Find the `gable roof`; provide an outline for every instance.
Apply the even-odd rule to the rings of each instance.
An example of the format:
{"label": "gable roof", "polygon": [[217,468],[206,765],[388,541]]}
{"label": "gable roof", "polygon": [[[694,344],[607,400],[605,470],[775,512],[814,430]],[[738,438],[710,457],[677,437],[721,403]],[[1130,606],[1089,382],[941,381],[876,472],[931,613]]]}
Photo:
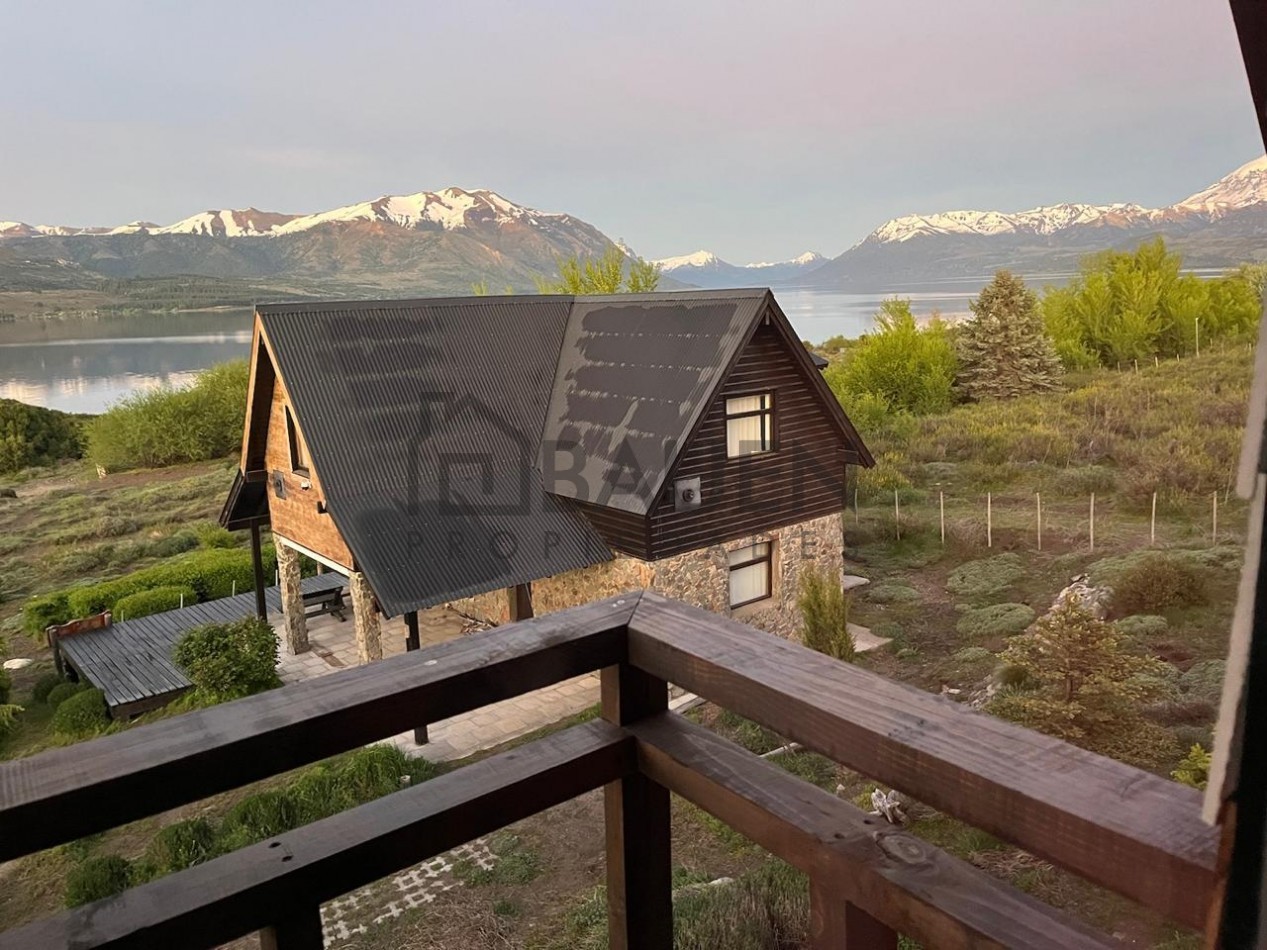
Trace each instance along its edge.
{"label": "gable roof", "polygon": [[259,325],[268,345],[255,353],[257,362],[273,354],[322,484],[328,511],[386,613],[392,615],[610,560],[612,553],[573,499],[645,514],[744,345],[765,317],[780,324],[861,462],[871,458],[766,289],[591,297],[529,296],[280,304],[257,307]]}

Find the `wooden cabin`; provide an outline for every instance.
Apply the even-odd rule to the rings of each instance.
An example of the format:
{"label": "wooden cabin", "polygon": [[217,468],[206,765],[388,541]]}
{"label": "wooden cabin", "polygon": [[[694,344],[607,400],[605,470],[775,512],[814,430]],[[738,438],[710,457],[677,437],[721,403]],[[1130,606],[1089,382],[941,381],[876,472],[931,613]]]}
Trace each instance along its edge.
{"label": "wooden cabin", "polygon": [[768,289],[590,297],[525,296],[287,304],[257,308],[241,470],[225,509],[224,523],[233,527],[270,523],[277,548],[289,647],[308,648],[299,587],[299,553],[348,576],[361,661],[382,657],[378,615],[397,616],[448,603],[497,623],[560,609],[633,588],[648,588],[776,630],[791,631],[798,574],[808,565],[841,576],[842,521],[848,466],[873,464],[870,454]]}

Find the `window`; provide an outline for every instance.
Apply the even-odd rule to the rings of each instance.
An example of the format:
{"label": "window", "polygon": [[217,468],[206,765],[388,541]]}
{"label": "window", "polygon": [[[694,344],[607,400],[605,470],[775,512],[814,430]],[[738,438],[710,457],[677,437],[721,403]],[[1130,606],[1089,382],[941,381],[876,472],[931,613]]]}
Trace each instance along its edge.
{"label": "window", "polygon": [[733,458],[773,451],[773,393],[731,398],[726,399],[725,405],[727,438],[727,458]]}
{"label": "window", "polygon": [[302,475],[309,475],[308,464],[302,441],[289,407],[285,407],[285,418],[288,441],[291,468],[294,473]]}
{"label": "window", "polygon": [[771,542],[763,542],[729,552],[728,556],[729,572],[729,602],[732,609],[771,597]]}

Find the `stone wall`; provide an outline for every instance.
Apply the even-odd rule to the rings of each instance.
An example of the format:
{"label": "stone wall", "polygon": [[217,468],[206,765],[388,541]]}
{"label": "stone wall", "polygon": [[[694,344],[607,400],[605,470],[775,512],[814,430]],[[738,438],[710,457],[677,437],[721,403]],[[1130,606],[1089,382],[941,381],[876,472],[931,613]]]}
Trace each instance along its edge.
{"label": "stone wall", "polygon": [[[664,595],[720,614],[731,615],[752,625],[786,637],[794,636],[801,626],[796,608],[797,578],[805,565],[813,565],[834,576],[841,575],[843,542],[842,519],[839,513],[760,533],[650,563],[623,555],[604,563],[532,582],[532,606],[538,615],[597,600],[631,589],[652,589]],[[772,542],[772,598],[730,611],[727,552],[765,541]],[[500,590],[453,602],[451,606],[464,614],[493,623],[506,623],[509,617],[509,599],[506,591]]]}

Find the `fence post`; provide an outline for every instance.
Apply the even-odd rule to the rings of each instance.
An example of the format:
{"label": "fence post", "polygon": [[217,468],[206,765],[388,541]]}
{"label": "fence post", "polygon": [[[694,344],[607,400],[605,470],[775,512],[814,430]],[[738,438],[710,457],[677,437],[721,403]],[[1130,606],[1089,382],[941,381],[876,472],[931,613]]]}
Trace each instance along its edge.
{"label": "fence post", "polygon": [[1194,320],[1195,348],[1195,356],[1200,357],[1199,338],[1199,317],[1195,317]]}
{"label": "fence post", "polygon": [[[670,796],[668,790],[638,772],[604,786],[608,922],[610,950],[672,950],[672,922]],[[601,670],[601,709],[604,720],[623,726],[667,709],[668,683],[625,663]]]}
{"label": "fence post", "polygon": [[810,950],[842,950],[854,947],[870,950],[897,950],[898,934],[843,897],[844,889],[832,885],[832,877],[824,879],[812,877],[810,883]]}
{"label": "fence post", "polygon": [[945,524],[944,501],[944,492],[939,490],[939,510],[940,528],[941,544],[945,546]]}
{"label": "fence post", "polygon": [[1089,547],[1090,551],[1094,552],[1095,532],[1095,495],[1093,491],[1090,497],[1089,528]]}
{"label": "fence post", "polygon": [[1157,493],[1155,490],[1152,495],[1150,522],[1150,546],[1155,545],[1155,531],[1156,519]]}
{"label": "fence post", "polygon": [[895,522],[895,532],[896,540],[900,540],[900,510],[899,505],[898,490],[894,489],[894,496]]}
{"label": "fence post", "polygon": [[859,517],[858,494],[858,490],[856,487],[853,494],[853,505],[855,516],[855,525],[857,526],[860,522]]}
{"label": "fence post", "polygon": [[1040,553],[1042,549],[1042,519],[1041,494],[1036,491],[1036,508],[1037,530],[1037,546]]}
{"label": "fence post", "polygon": [[1212,546],[1217,546],[1218,516],[1218,492],[1216,488],[1212,495],[1212,538],[1211,542]]}
{"label": "fence post", "polygon": [[991,493],[987,492],[987,547],[992,549],[992,502]]}

